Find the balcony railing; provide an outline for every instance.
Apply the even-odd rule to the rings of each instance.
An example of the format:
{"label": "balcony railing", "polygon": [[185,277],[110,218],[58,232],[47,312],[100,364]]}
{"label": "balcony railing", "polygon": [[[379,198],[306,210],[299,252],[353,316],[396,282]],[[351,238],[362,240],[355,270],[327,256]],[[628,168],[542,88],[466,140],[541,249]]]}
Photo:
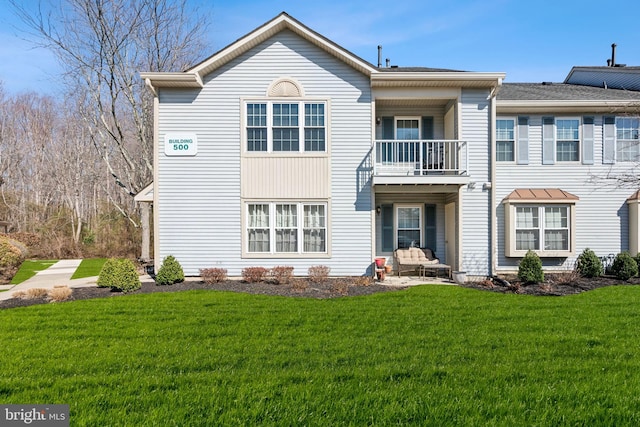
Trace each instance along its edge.
{"label": "balcony railing", "polygon": [[454,175],[463,176],[468,174],[468,145],[466,141],[450,140],[382,140],[375,142],[374,157],[374,176],[390,176],[407,175],[411,176],[422,175]]}

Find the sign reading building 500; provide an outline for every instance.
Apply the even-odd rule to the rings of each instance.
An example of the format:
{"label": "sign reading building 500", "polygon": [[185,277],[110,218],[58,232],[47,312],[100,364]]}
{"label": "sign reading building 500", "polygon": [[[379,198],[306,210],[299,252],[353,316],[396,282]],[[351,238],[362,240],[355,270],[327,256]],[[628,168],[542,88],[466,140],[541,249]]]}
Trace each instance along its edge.
{"label": "sign reading building 500", "polygon": [[168,156],[192,156],[197,154],[197,138],[196,134],[184,133],[178,134],[165,134],[165,154]]}

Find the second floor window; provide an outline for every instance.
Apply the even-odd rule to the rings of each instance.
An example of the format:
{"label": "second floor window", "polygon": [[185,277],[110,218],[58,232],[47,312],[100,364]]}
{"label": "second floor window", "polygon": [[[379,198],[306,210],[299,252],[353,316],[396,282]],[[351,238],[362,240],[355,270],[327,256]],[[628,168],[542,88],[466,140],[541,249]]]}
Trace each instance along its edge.
{"label": "second floor window", "polygon": [[325,102],[284,102],[266,101],[264,102],[250,102],[246,104],[246,151],[251,152],[326,152],[326,127]]}
{"label": "second floor window", "polygon": [[560,118],[556,120],[556,153],[557,161],[580,161],[580,153],[579,149],[580,145],[580,134],[579,136],[580,123],[580,119],[568,119]]}
{"label": "second floor window", "polygon": [[496,161],[514,161],[515,155],[514,147],[515,145],[515,120],[511,119],[498,119],[496,122]]}
{"label": "second floor window", "polygon": [[640,118],[634,117],[617,117],[616,123],[617,160],[634,162],[640,159]]}

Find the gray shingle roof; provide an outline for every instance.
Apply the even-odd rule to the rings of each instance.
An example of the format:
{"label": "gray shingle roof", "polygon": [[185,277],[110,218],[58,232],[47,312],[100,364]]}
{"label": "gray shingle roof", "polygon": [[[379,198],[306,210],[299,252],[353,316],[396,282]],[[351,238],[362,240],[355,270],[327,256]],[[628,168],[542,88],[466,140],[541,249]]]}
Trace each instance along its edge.
{"label": "gray shingle roof", "polygon": [[389,67],[378,67],[377,70],[381,72],[464,72],[466,71],[447,69],[440,68],[420,67],[404,67],[393,66]]}
{"label": "gray shingle roof", "polygon": [[497,96],[497,100],[538,101],[561,101],[565,100],[570,101],[633,101],[635,100],[640,101],[640,92],[615,89],[606,89],[597,87],[558,83],[504,83],[500,89]]}

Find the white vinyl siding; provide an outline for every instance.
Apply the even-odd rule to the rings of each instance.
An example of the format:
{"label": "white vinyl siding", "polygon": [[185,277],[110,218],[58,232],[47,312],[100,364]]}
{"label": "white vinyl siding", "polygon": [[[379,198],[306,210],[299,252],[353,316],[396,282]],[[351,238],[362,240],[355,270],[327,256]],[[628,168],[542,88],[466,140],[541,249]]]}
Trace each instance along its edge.
{"label": "white vinyl siding", "polygon": [[[487,276],[490,266],[490,242],[491,228],[488,213],[490,209],[490,200],[487,191],[483,190],[483,184],[491,180],[489,155],[490,151],[488,130],[491,126],[488,90],[462,89],[460,120],[458,138],[467,142],[469,147],[469,173],[473,181],[478,182],[474,188],[463,187],[459,193],[450,195],[446,203],[454,202],[460,197],[461,211],[457,205],[455,221],[461,223],[461,229],[455,234],[461,242],[461,251],[456,249],[456,259],[447,259],[447,263],[453,267],[466,272],[468,276]],[[447,252],[452,250],[448,247],[456,242],[446,242]],[[500,165],[506,164],[511,165],[515,163],[501,162]]]}
{"label": "white vinyl siding", "polygon": [[[622,174],[630,168],[628,163],[613,164],[607,160],[615,158],[615,147],[616,133],[614,117],[596,114],[582,116],[583,130],[589,126],[592,130],[593,145],[592,158],[585,162],[586,148],[582,151],[582,162],[558,162],[551,165],[543,164],[543,118],[548,115],[533,114],[525,110],[521,115],[529,117],[529,163],[525,169],[517,164],[505,162],[496,165],[496,178],[493,184],[496,204],[493,209],[497,217],[496,237],[497,243],[497,268],[499,272],[510,273],[517,271],[519,257],[505,256],[509,251],[505,244],[508,227],[505,223],[505,210],[502,206],[504,198],[516,188],[558,188],[580,197],[575,206],[575,222],[571,223],[569,234],[574,243],[571,254],[557,258],[542,258],[543,266],[546,271],[566,271],[572,269],[579,254],[587,247],[595,251],[598,256],[605,256],[629,250],[629,211],[625,202],[635,189],[615,187],[612,181],[603,181],[603,177]],[[606,150],[608,140],[613,141],[613,151]],[[583,133],[583,146],[586,146],[587,135]],[[572,114],[568,117],[577,117],[577,114]]]}
{"label": "white vinyl siding", "polygon": [[[161,141],[166,133],[192,132],[198,135],[198,154],[193,157],[167,157],[158,147],[155,184],[158,189],[154,206],[157,235],[155,258],[158,264],[166,255],[174,255],[181,263],[187,276],[197,276],[200,268],[220,267],[227,269],[230,276],[239,276],[243,268],[258,265],[268,268],[278,265],[293,265],[295,275],[305,275],[310,266],[323,264],[330,267],[332,275],[366,275],[371,264],[371,192],[365,179],[354,179],[355,173],[371,148],[372,135],[371,90],[367,76],[286,29],[203,77],[203,89],[183,89],[163,88],[159,89],[158,137]],[[304,99],[277,98],[278,102],[299,102],[324,105],[325,152],[261,153],[279,167],[271,174],[261,165],[258,186],[267,190],[261,194],[249,183],[244,182],[243,160],[261,162],[260,153],[247,151],[246,128],[247,103],[258,104],[276,100],[265,98],[268,87],[284,77],[292,77],[303,88]],[[267,204],[276,201],[283,203],[323,202],[326,210],[325,251],[314,255],[302,255],[267,253],[249,253],[245,235],[248,229],[246,203]],[[282,178],[294,183],[280,186]],[[247,195],[242,196],[241,187],[247,185]],[[322,180],[319,188],[311,180]],[[309,163],[313,177],[307,175]]]}

